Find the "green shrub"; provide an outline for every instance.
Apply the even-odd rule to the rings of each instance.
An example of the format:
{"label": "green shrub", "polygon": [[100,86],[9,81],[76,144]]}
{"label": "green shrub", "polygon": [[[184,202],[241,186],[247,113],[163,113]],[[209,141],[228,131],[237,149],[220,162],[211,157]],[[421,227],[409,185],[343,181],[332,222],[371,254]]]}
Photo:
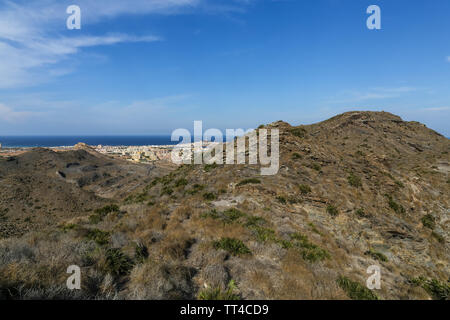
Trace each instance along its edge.
{"label": "green shrub", "polygon": [[208,288],[200,292],[198,298],[200,300],[240,300],[240,296],[236,294],[234,294],[234,292],[237,288],[236,284],[235,284],[234,280],[231,280],[228,285],[226,289],[227,290],[223,290],[219,287],[213,288]]}
{"label": "green shrub", "polygon": [[301,127],[299,128],[294,128],[290,130],[290,133],[297,137],[302,138],[304,138],[305,137],[307,132],[305,128]]}
{"label": "green shrub", "polygon": [[119,207],[115,204],[111,204],[106,206],[102,208],[96,209],[93,214],[89,217],[89,223],[92,224],[97,224],[103,220],[108,214],[113,213],[119,213],[120,211]]}
{"label": "green shrub", "polygon": [[232,238],[223,238],[213,243],[215,249],[222,249],[234,256],[238,256],[243,255],[250,254],[251,252],[245,244],[240,240]]}
{"label": "green shrub", "polygon": [[216,168],[219,166],[215,163],[211,163],[213,164],[206,164],[204,167],[204,171],[207,172],[211,171],[211,170]]}
{"label": "green shrub", "polygon": [[435,219],[431,214],[427,214],[421,218],[421,221],[424,227],[428,228],[432,230],[435,228]]}
{"label": "green shrub", "polygon": [[404,188],[404,184],[400,181],[398,180],[396,180],[394,181],[397,186],[401,188]]}
{"label": "green shrub", "polygon": [[172,188],[168,186],[164,186],[161,191],[161,196],[166,195],[168,195],[169,196],[173,194],[173,192],[174,192]]}
{"label": "green shrub", "polygon": [[431,235],[436,239],[437,239],[437,241],[441,243],[445,243],[445,241],[444,237],[434,231],[433,231]]}
{"label": "green shrub", "polygon": [[354,174],[354,173],[350,173],[348,177],[347,176],[348,182],[349,184],[354,187],[358,187],[357,188],[362,186],[361,180],[362,179]]}
{"label": "green shrub", "polygon": [[281,204],[285,204],[287,203],[287,199],[283,196],[277,196],[276,198]]}
{"label": "green shrub", "polygon": [[130,272],[133,267],[133,263],[131,259],[121,252],[121,250],[117,248],[111,248],[106,251],[106,256],[105,267],[106,271],[116,276],[126,275]]}
{"label": "green shrub", "polygon": [[290,235],[292,243],[292,246],[298,248],[300,251],[303,259],[313,263],[319,261],[321,261],[330,258],[330,254],[327,250],[323,249],[309,241],[308,237],[299,233],[294,233]]}
{"label": "green shrub", "polygon": [[142,263],[147,259],[149,255],[147,247],[143,244],[139,242],[135,244],[135,259],[138,263]]}
{"label": "green shrub", "polygon": [[276,236],[275,231],[269,228],[262,227],[262,226],[255,225],[249,228],[254,232],[255,238],[256,236],[257,241],[261,242],[274,241],[276,240]]}
{"label": "green shrub", "polygon": [[120,210],[118,206],[114,204],[111,204],[99,209],[96,209],[94,212],[102,217],[104,217],[110,213],[115,212],[119,212]]}
{"label": "green shrub", "polygon": [[356,210],[355,213],[358,217],[362,217],[360,218],[366,217],[366,214],[364,209],[362,208],[360,208]]}
{"label": "green shrub", "polygon": [[327,213],[328,213],[332,216],[334,217],[338,215],[339,215],[339,211],[338,210],[335,206],[330,204],[331,205],[328,205],[326,209]]}
{"label": "green shrub", "polygon": [[211,201],[216,199],[217,197],[214,193],[208,192],[209,193],[204,193],[203,196],[204,200]]}
{"label": "green shrub", "polygon": [[94,241],[98,244],[100,245],[104,245],[108,244],[109,240],[109,236],[110,236],[109,232],[104,231],[97,229],[92,229],[87,232],[86,237],[90,240]]}
{"label": "green shrub", "polygon": [[189,195],[193,195],[199,192],[200,191],[202,191],[205,187],[202,185],[198,184],[194,184],[193,188],[192,189],[187,191],[186,193],[191,194]]}
{"label": "green shrub", "polygon": [[311,191],[311,190],[310,186],[302,184],[300,185],[299,186],[299,187],[301,194],[305,195],[306,194],[310,193]]}
{"label": "green shrub", "polygon": [[342,276],[340,276],[337,280],[337,284],[344,290],[349,298],[353,300],[378,300],[378,298],[371,290],[357,282],[353,281],[346,277]]}
{"label": "green shrub", "polygon": [[387,262],[388,260],[388,259],[385,255],[380,252],[375,251],[371,249],[367,251],[366,250],[365,255],[368,255],[375,259],[383,262]]}
{"label": "green shrub", "polygon": [[186,179],[182,178],[175,181],[175,187],[178,187],[185,186],[189,183],[188,182]]}
{"label": "green shrub", "polygon": [[397,213],[405,213],[405,211],[404,207],[394,201],[391,195],[387,194],[385,195],[388,199],[388,203],[390,208],[392,209]]}
{"label": "green shrub", "polygon": [[254,178],[251,178],[243,180],[236,185],[238,186],[242,186],[248,184],[259,184],[262,182],[258,179]]}
{"label": "green shrub", "polygon": [[293,153],[292,158],[293,160],[297,160],[302,159],[302,156],[298,153]]}
{"label": "green shrub", "polygon": [[225,221],[228,222],[234,222],[245,215],[245,214],[238,210],[234,208],[230,208],[223,212],[223,216]]}
{"label": "green shrub", "polygon": [[317,171],[321,171],[321,166],[318,164],[315,163],[311,165],[312,169],[316,170]]}
{"label": "green shrub", "polygon": [[415,285],[420,286],[424,289],[436,300],[449,300],[450,298],[450,283],[443,283],[436,279],[427,279],[423,277],[419,277],[419,278],[412,279],[411,282]]}

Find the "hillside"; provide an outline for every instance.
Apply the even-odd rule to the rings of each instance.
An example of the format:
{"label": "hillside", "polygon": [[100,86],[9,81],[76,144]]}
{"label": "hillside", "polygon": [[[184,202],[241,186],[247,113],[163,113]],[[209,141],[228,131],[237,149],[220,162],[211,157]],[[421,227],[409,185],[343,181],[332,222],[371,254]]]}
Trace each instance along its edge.
{"label": "hillside", "polygon": [[[236,297],[246,299],[450,299],[449,209],[450,193],[450,141],[417,122],[406,122],[394,115],[382,112],[349,112],[316,124],[295,127],[281,121],[264,126],[280,130],[280,170],[276,176],[261,176],[258,165],[184,165],[170,172],[163,168],[120,162],[84,149],[58,153],[43,149],[36,149],[17,157],[0,160],[0,239],[0,297],[7,298],[51,298],[160,299]],[[71,264],[80,265],[83,273],[83,290],[71,292],[65,289],[66,269]],[[381,267],[382,290],[365,290],[368,266],[377,264]]]}

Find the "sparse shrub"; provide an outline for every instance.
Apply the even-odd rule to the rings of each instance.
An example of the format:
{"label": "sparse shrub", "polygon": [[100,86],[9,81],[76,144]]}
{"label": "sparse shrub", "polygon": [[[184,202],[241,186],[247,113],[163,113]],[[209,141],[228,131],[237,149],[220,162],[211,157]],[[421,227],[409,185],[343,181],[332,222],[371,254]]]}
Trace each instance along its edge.
{"label": "sparse shrub", "polygon": [[276,198],[281,204],[285,204],[287,203],[287,199],[283,196],[277,196]]}
{"label": "sparse shrub", "polygon": [[149,255],[148,250],[146,246],[140,242],[139,242],[135,244],[135,259],[138,263],[142,263],[147,259]]}
{"label": "sparse shrub", "polygon": [[234,208],[230,208],[223,212],[223,216],[225,221],[229,222],[233,222],[244,216],[245,214],[238,210]]}
{"label": "sparse shrub", "polygon": [[217,197],[214,193],[208,192],[203,194],[203,199],[208,201],[212,201],[216,199]]}
{"label": "sparse shrub", "polygon": [[390,208],[392,209],[397,213],[405,213],[405,211],[404,207],[394,201],[391,195],[387,194],[385,195],[388,199],[388,203]]}
{"label": "sparse shrub", "polygon": [[192,189],[187,191],[186,193],[191,194],[189,195],[193,195],[199,192],[200,191],[202,191],[205,187],[202,185],[198,184],[194,184],[193,188]]}
{"label": "sparse shrub", "polygon": [[431,214],[427,214],[421,218],[421,221],[424,227],[428,228],[432,230],[435,228],[435,219]]}
{"label": "sparse shrub", "polygon": [[340,276],[337,280],[337,284],[344,290],[349,298],[353,300],[378,300],[378,298],[371,290],[357,282],[353,281],[348,278],[344,276]]}
{"label": "sparse shrub", "polygon": [[309,241],[308,237],[299,233],[294,233],[290,235],[292,242],[292,246],[298,248],[300,251],[303,259],[313,263],[319,261],[324,260],[330,258],[330,254],[327,250],[323,249]]}
{"label": "sparse shrub", "polygon": [[170,196],[171,195],[172,195],[174,191],[173,190],[171,187],[167,186],[166,186],[162,188],[161,192],[161,196],[166,195]]}
{"label": "sparse shrub", "polygon": [[357,188],[362,186],[361,179],[361,178],[357,176],[352,172],[352,174],[351,172],[347,178],[348,179],[348,183],[352,186]]}
{"label": "sparse shrub", "polygon": [[443,244],[444,242],[445,244],[445,240],[444,237],[434,231],[433,231],[431,235],[439,242]]}
{"label": "sparse shrub", "polygon": [[249,227],[259,226],[263,225],[267,223],[265,219],[261,217],[253,216],[248,216],[245,225],[246,227],[251,228]]}
{"label": "sparse shrub", "polygon": [[186,179],[182,178],[175,181],[175,187],[178,187],[185,186],[189,183],[188,182]]}
{"label": "sparse shrub", "polygon": [[94,224],[96,224],[102,221],[108,214],[113,213],[118,213],[120,212],[120,208],[115,204],[111,204],[106,206],[102,208],[96,209],[93,214],[89,217],[89,223]]}
{"label": "sparse shrub", "polygon": [[243,180],[236,185],[238,186],[242,186],[248,184],[259,184],[262,182],[258,179],[254,178],[251,178]]}
{"label": "sparse shrub", "polygon": [[364,209],[362,208],[360,208],[356,210],[355,213],[357,216],[361,218],[366,217],[366,214]]}
{"label": "sparse shrub", "polygon": [[253,226],[249,228],[253,231],[257,240],[257,241],[261,242],[274,241],[276,240],[276,235],[274,230],[260,226],[256,225],[253,225]]}
{"label": "sparse shrub", "polygon": [[365,156],[365,153],[360,150],[358,150],[355,154],[356,156],[361,157]]}
{"label": "sparse shrub", "polygon": [[301,194],[305,195],[311,192],[311,190],[310,186],[302,184],[300,185],[299,186],[299,187]]}
{"label": "sparse shrub", "polygon": [[297,137],[302,138],[304,138],[305,137],[307,132],[305,128],[301,127],[297,128],[294,128],[290,130],[291,134],[292,134]]}
{"label": "sparse shrub", "polygon": [[106,251],[106,255],[105,266],[106,271],[116,276],[120,276],[125,275],[129,273],[133,267],[133,263],[131,259],[121,252],[121,250],[117,248],[111,248]]}
{"label": "sparse shrub", "polygon": [[222,249],[234,256],[246,255],[251,253],[250,249],[240,240],[232,238],[223,238],[219,240],[214,242],[214,248],[217,249]]}
{"label": "sparse shrub", "polygon": [[104,245],[108,244],[110,235],[109,232],[104,231],[97,229],[92,229],[87,232],[86,236],[89,240],[93,240],[94,241],[98,244],[100,245]]}
{"label": "sparse shrub", "polygon": [[312,169],[314,169],[316,171],[321,171],[321,166],[318,164],[315,163],[311,165]]}
{"label": "sparse shrub", "polygon": [[401,188],[404,188],[404,184],[400,181],[398,180],[396,180],[394,181],[397,186]]}
{"label": "sparse shrub", "polygon": [[241,297],[233,292],[237,289],[237,287],[234,281],[235,280],[231,280],[228,285],[226,289],[227,290],[223,290],[219,287],[213,288],[208,288],[200,292],[198,298],[200,300],[239,300],[240,298]]}
{"label": "sparse shrub", "polygon": [[413,285],[420,286],[424,289],[436,300],[449,300],[450,298],[450,284],[443,283],[436,279],[427,279],[423,277],[421,277],[417,278],[411,279],[411,282]]}
{"label": "sparse shrub", "polygon": [[335,206],[330,204],[331,205],[328,205],[326,209],[327,213],[328,213],[332,216],[335,217],[340,214],[339,213],[338,209]]}
{"label": "sparse shrub", "polygon": [[213,164],[206,164],[204,167],[204,171],[207,172],[211,171],[211,170],[216,168],[219,166],[215,163],[211,163]]}
{"label": "sparse shrub", "polygon": [[298,153],[293,153],[292,158],[293,160],[297,160],[302,159],[302,156]]}
{"label": "sparse shrub", "polygon": [[375,251],[371,249],[370,249],[363,254],[368,255],[375,259],[383,262],[387,262],[388,260],[388,259],[385,255],[380,252]]}

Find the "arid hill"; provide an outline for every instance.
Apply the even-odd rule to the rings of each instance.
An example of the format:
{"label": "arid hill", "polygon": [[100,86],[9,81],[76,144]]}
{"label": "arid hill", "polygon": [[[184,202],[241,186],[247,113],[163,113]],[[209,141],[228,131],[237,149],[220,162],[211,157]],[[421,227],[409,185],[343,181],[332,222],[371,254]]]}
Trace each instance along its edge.
{"label": "arid hill", "polygon": [[[0,285],[0,298],[21,298],[176,299],[180,298],[310,299],[450,299],[449,207],[450,181],[450,143],[448,139],[416,122],[406,122],[394,115],[382,112],[348,112],[317,124],[295,127],[281,121],[263,127],[280,129],[280,170],[276,176],[261,176],[258,165],[183,165],[172,171],[155,167],[119,162],[83,149],[61,153],[40,149],[0,161]],[[74,264],[82,269],[82,291],[66,290],[67,267]],[[375,264],[381,268],[381,290],[366,289],[367,268]],[[4,232],[5,226],[22,232]]]}

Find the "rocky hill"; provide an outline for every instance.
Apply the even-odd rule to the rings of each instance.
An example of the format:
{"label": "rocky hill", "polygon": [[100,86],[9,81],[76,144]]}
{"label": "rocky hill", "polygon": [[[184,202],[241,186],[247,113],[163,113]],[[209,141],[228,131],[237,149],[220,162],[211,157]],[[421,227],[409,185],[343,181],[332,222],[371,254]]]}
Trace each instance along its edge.
{"label": "rocky hill", "polygon": [[[450,179],[450,143],[448,139],[416,122],[406,122],[394,115],[382,112],[350,112],[313,125],[295,127],[281,121],[263,127],[280,129],[280,170],[276,176],[261,176],[258,165],[183,165],[172,171],[136,164],[122,163],[82,149],[58,154],[40,148],[18,157],[0,160],[0,231],[6,225],[15,228],[26,225],[20,232],[1,232],[0,249],[0,288],[4,298],[36,298],[175,299],[179,298],[312,299],[450,299],[449,209]],[[83,273],[82,291],[68,291],[65,287],[66,269],[71,264],[79,265]],[[377,264],[381,269],[381,290],[366,289],[367,267]]]}

